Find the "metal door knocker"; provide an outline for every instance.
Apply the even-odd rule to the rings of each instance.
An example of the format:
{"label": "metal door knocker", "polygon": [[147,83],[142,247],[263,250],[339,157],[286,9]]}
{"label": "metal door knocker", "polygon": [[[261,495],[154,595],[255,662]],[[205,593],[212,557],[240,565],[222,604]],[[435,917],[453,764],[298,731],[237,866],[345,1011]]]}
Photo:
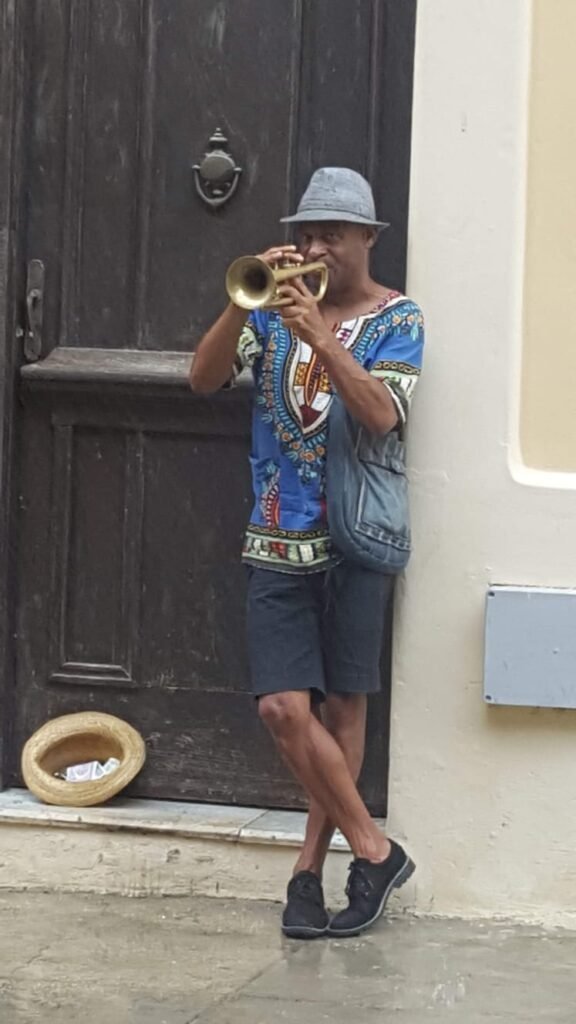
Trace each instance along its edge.
{"label": "metal door knocker", "polygon": [[204,202],[212,208],[218,208],[228,201],[235,194],[242,168],[236,165],[234,159],[227,150],[228,140],[218,127],[209,140],[208,148],[200,164],[196,164],[192,166],[197,193]]}

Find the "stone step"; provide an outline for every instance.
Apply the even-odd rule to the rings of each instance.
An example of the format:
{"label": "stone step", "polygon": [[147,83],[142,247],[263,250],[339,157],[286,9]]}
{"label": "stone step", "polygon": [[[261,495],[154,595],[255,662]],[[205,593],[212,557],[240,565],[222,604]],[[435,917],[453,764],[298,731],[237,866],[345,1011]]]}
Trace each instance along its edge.
{"label": "stone step", "polygon": [[[283,901],[287,882],[304,835],[305,813],[230,806],[119,798],[104,806],[89,808],[52,807],[39,802],[26,790],[10,790],[0,793],[0,889],[146,895],[202,895]],[[350,851],[344,836],[336,833],[329,853],[324,880],[327,902],[341,905]]]}

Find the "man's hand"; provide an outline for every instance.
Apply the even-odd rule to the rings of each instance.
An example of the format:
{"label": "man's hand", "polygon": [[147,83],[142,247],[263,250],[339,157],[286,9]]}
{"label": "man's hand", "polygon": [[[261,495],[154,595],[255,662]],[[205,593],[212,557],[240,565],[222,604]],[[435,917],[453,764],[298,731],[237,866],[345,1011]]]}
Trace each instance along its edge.
{"label": "man's hand", "polygon": [[298,277],[285,282],[279,286],[278,291],[282,298],[290,299],[290,303],[279,307],[279,312],[286,327],[316,350],[334,341],[333,336],[327,327],[321,315],[317,303],[302,278]]}
{"label": "man's hand", "polygon": [[303,263],[303,256],[297,251],[297,247],[293,244],[289,245],[282,245],[270,248],[263,253],[258,257],[273,267],[287,263],[297,265]]}

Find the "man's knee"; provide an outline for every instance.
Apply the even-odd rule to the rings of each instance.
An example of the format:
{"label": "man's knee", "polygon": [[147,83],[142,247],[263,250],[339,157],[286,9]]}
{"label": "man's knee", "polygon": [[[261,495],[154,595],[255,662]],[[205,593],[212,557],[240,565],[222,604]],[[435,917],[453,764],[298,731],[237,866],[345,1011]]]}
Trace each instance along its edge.
{"label": "man's knee", "polygon": [[271,733],[277,736],[290,734],[302,728],[310,716],[310,702],[308,694],[297,692],[286,692],[262,696],[259,700],[258,709],[260,717]]}
{"label": "man's knee", "polygon": [[330,694],[327,699],[324,709],[324,723],[329,732],[336,738],[343,737],[364,732],[366,717],[367,699],[365,695],[351,694]]}

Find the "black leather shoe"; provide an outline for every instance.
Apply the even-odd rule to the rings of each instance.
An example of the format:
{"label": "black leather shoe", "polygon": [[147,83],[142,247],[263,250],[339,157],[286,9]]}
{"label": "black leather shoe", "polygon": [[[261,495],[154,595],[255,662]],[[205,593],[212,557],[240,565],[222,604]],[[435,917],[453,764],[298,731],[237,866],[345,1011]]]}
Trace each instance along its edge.
{"label": "black leather shoe", "polygon": [[323,891],[321,882],[317,875],[309,871],[300,871],[290,881],[287,892],[287,903],[283,913],[282,922],[282,931],[287,937],[302,939],[313,939],[325,935],[329,924],[329,917],[325,908]]}
{"label": "black leather shoe", "polygon": [[334,916],[330,922],[328,933],[331,937],[350,937],[360,934],[370,927],[382,914],[392,890],[400,887],[408,880],[415,870],[415,865],[399,844],[391,841],[391,852],[385,861],[377,863],[361,858],[355,859],[350,866],[350,872],[346,892],[349,902],[348,907]]}

